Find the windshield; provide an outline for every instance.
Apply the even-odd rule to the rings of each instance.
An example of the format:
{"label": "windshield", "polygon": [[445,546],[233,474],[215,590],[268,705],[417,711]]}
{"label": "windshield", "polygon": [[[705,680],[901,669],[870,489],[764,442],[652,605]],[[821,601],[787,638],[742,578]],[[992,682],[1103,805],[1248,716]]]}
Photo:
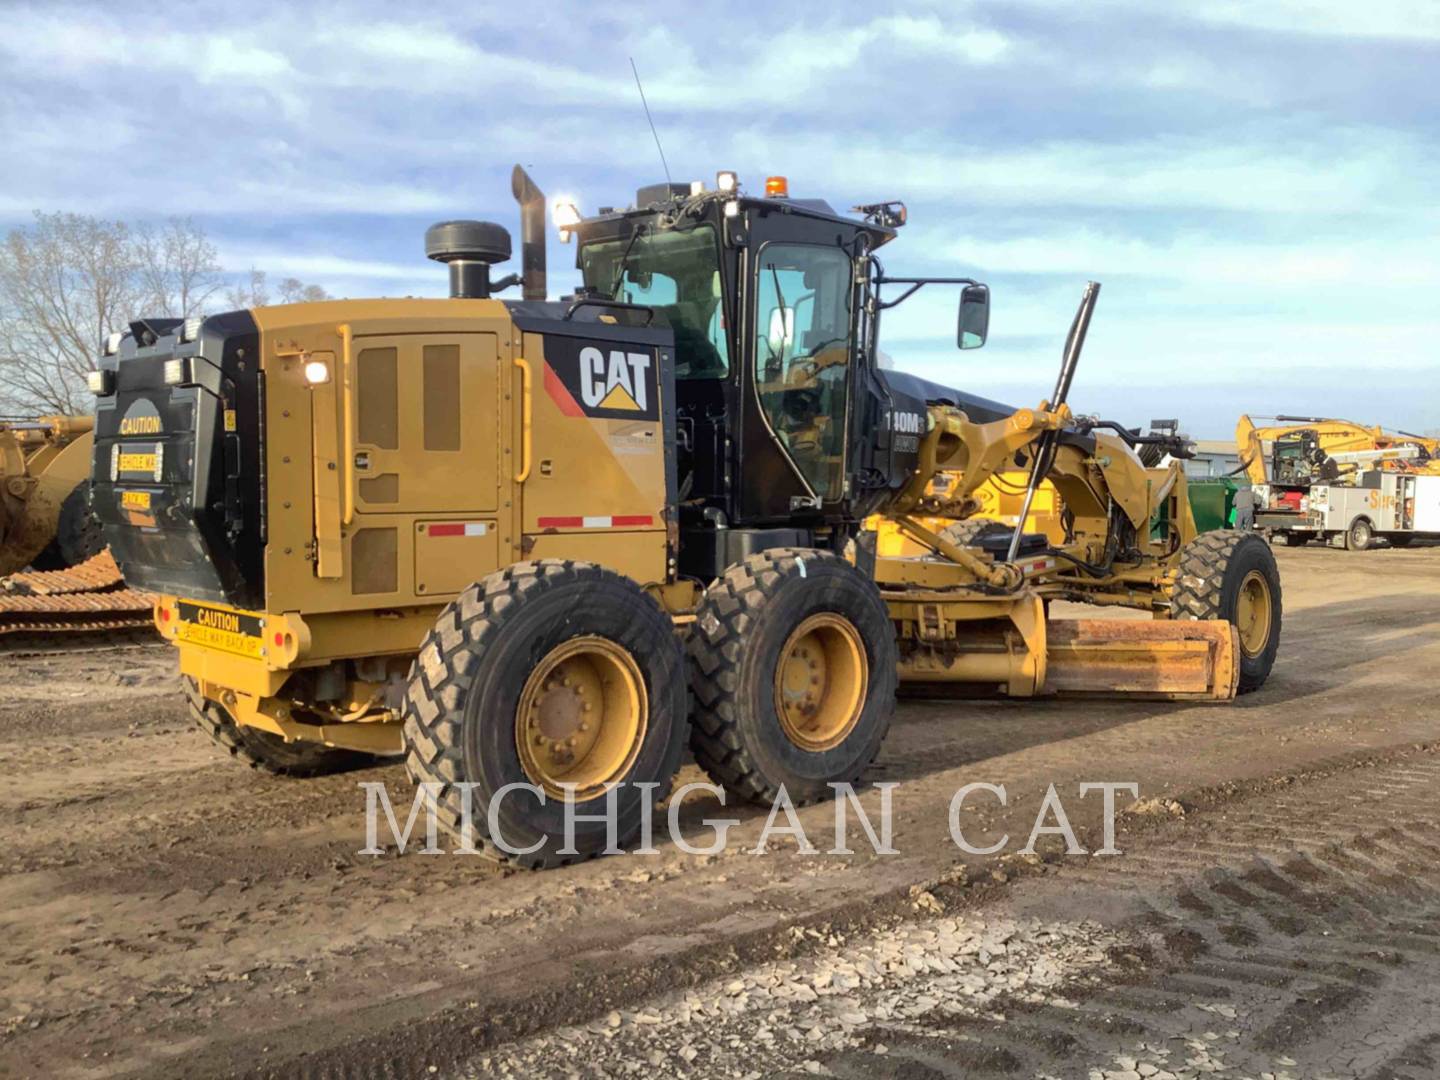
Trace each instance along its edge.
{"label": "windshield", "polygon": [[676,340],[676,377],[681,379],[724,378],[730,370],[716,237],[713,227],[703,225],[687,231],[654,231],[644,225],[639,232],[618,240],[590,243],[581,248],[580,261],[585,286],[595,295],[653,307],[657,321],[670,325]]}

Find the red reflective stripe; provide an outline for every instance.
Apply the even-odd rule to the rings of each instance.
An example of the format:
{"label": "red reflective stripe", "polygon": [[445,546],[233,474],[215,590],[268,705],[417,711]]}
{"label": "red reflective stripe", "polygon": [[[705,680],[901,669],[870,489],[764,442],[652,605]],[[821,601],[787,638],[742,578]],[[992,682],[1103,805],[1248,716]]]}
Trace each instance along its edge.
{"label": "red reflective stripe", "polygon": [[586,527],[597,528],[646,526],[654,524],[653,515],[621,515],[610,517],[598,516],[588,519],[581,516],[549,517],[539,517],[536,524],[540,528],[581,528]]}
{"label": "red reflective stripe", "polygon": [[428,526],[428,531],[431,536],[439,537],[454,536],[463,536],[465,533],[465,527],[463,523],[447,523],[445,524],[432,524]]}
{"label": "red reflective stripe", "polygon": [[584,417],[584,412],[549,364],[545,362],[544,369],[543,386],[563,415],[574,417]]}

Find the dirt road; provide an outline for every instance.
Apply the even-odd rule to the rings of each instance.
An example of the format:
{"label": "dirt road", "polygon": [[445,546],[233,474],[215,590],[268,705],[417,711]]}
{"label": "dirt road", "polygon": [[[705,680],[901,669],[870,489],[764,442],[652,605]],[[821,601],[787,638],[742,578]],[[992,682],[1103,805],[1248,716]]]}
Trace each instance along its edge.
{"label": "dirt road", "polygon": [[656,1070],[740,1077],[817,1074],[865,1080],[890,1077],[1093,1076],[1108,1080],[1187,1080],[1219,1072],[1247,1076],[1428,1078],[1440,1073],[1440,801],[1440,754],[1412,753],[1390,763],[1305,779],[1185,814],[1186,820],[1134,837],[1124,858],[1039,865],[1003,897],[952,916],[933,891],[916,892],[916,915],[848,941],[830,937],[814,956],[763,964],[478,1057],[465,1075],[570,1075],[582,1061],[581,1075],[647,1075]]}
{"label": "dirt road", "polygon": [[[1174,830],[1203,837],[1243,812],[1269,832],[1222,834],[1181,869],[1244,876],[1249,853],[1332,839],[1316,810],[1281,812],[1286,790],[1321,792],[1391,769],[1424,771],[1439,733],[1433,680],[1440,671],[1440,548],[1390,551],[1279,550],[1287,612],[1281,657],[1269,685],[1232,706],[903,701],[873,779],[894,782],[894,855],[799,855],[790,844],[749,855],[764,818],[701,800],[685,806],[686,826],[698,844],[710,838],[702,818],[739,818],[726,854],[611,858],[547,874],[509,874],[462,855],[364,857],[363,781],[387,781],[399,806],[411,797],[397,765],[310,781],[275,781],[225,761],[186,720],[165,649],[141,648],[8,658],[0,705],[0,756],[6,767],[0,887],[0,1073],[19,1076],[206,1075],[409,1075],[462,1073],[524,1053],[525,1040],[638,1012],[686,988],[710,994],[773,963],[813,964],[848,943],[946,931],[962,950],[972,909],[1051,966],[1023,972],[1043,1008],[1093,985],[1105,996],[1136,994],[1130,980],[1195,979],[1193,964],[1230,964],[1226,925],[1245,925],[1279,964],[1306,956],[1319,915],[1294,935],[1260,926],[1277,906],[1262,883],[1260,911],[1242,920],[1206,894],[1191,919],[1212,958],[1172,951],[1159,924],[1137,927],[1114,882],[1134,875],[1133,901],[1185,923],[1180,890],[1162,873]],[[827,1069],[841,1075],[942,1075],[947,1043],[994,1040],[1026,1070],[1076,1076],[1064,1054],[1026,1058],[990,1018],[900,1017],[901,1030],[861,1005],[850,1043],[775,1058],[775,1067]],[[1067,857],[1042,874],[1028,859],[965,856],[950,840],[946,810],[954,791],[973,780],[1006,785],[1008,806],[977,798],[962,820],[974,847],[1011,835],[1011,852],[1023,844],[1052,782],[1088,848],[1099,844],[1100,798],[1079,798],[1080,781],[1134,781],[1156,815],[1131,815],[1120,839],[1137,853],[1095,862]],[[1174,995],[1175,1012],[1136,1020],[1147,1047],[1191,1030],[1200,1005],[1244,1007],[1245,1025],[1217,1014],[1208,1053],[1241,1055],[1255,1031],[1395,1004],[1411,977],[1435,985],[1416,946],[1414,963],[1376,984],[1357,975],[1348,1002],[1263,1011],[1249,997]],[[1333,932],[1384,936],[1434,917],[1424,893],[1386,885],[1368,923],[1364,873],[1343,868],[1356,919]],[[1144,1060],[1121,1038],[1081,1042],[1110,1071],[1183,1059]],[[728,1075],[723,1057],[685,1059],[682,1045],[658,1040],[667,1072]],[[1436,816],[1434,782],[1404,789],[1407,838]],[[531,1062],[559,1074],[594,1064],[572,1052]],[[800,813],[819,844],[834,814],[824,805]],[[940,1031],[941,1044],[912,1053],[910,1021]],[[1395,845],[1363,821],[1346,819],[1357,844]],[[1302,1039],[1276,1036],[1274,1058],[1301,1061]],[[1291,1069],[1293,1075],[1348,1075],[1338,1037],[1325,1073]],[[1386,866],[1352,845],[1338,856]],[[910,1061],[887,1074],[874,1060]],[[1025,1023],[1055,1034],[1045,1016]],[[1284,880],[1304,887],[1303,867]],[[1004,997],[990,1012],[1019,1009]],[[1187,809],[1173,818],[1164,799]]]}

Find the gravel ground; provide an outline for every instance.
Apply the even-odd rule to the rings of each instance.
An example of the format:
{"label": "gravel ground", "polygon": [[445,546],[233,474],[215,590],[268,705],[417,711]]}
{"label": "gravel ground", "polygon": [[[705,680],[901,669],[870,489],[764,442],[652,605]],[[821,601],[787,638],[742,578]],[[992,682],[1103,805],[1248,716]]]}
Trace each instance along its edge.
{"label": "gravel ground", "polygon": [[951,917],[931,890],[913,889],[912,917],[854,939],[809,931],[823,946],[804,961],[769,962],[478,1057],[461,1075],[587,1077],[668,1075],[757,1079],[792,1073],[844,1077],[1005,1075],[1113,1080],[1195,1080],[1212,1075],[1289,1080],[1308,1078],[1435,1076],[1440,1069],[1440,868],[1435,828],[1440,824],[1440,754],[1418,752],[1390,765],[1307,779],[1211,809],[1186,823],[1183,805],[1164,828],[1138,837],[1128,854],[1110,858],[1033,860],[1028,869],[1045,872],[977,911]]}
{"label": "gravel ground", "polygon": [[[704,816],[738,817],[729,853],[695,857],[663,845],[658,856],[605,859],[547,874],[507,873],[473,858],[357,855],[364,844],[362,781],[385,781],[399,801],[410,795],[396,764],[308,781],[280,781],[234,766],[192,728],[175,687],[173,658],[165,647],[9,654],[0,710],[4,846],[0,858],[0,1075],[62,1077],[144,1075],[407,1076],[463,1074],[573,1026],[601,1047],[625,1045],[642,1026],[625,1020],[690,994],[721,1011],[704,1023],[742,1040],[714,1051],[692,1026],[652,1046],[670,1056],[656,1071],[727,1075],[737,1048],[745,1071],[823,1067],[839,1075],[938,1076],[966,1058],[954,1031],[923,1053],[907,1042],[927,1020],[878,1010],[914,1006],[907,994],[949,1000],[964,991],[926,992],[925,979],[983,977],[978,950],[1007,932],[1004,973],[1042,1001],[983,998],[991,1010],[1048,1009],[1062,998],[1094,1013],[1086,979],[1111,996],[1132,993],[1109,943],[1129,940],[1144,972],[1181,960],[1117,914],[1130,893],[1088,884],[1077,867],[964,855],[948,839],[948,798],[971,780],[1006,784],[1009,805],[979,799],[963,818],[973,844],[1028,835],[1047,786],[1055,783],[1083,843],[1093,848],[1100,824],[1099,798],[1078,799],[1082,780],[1136,781],[1144,812],[1128,816],[1122,840],[1218,829],[1230,805],[1355,774],[1437,738],[1433,676],[1440,668],[1440,548],[1354,553],[1310,548],[1279,551],[1286,601],[1284,646],[1269,685],[1231,706],[1096,702],[902,702],[872,779],[894,782],[895,856],[802,856],[783,844],[762,858],[743,854],[764,824],[757,812],[698,801],[683,808],[687,831],[704,840]],[[883,958],[894,944],[926,955],[926,969],[845,988],[850,951]],[[774,993],[803,974],[811,980],[821,1048]],[[985,1028],[1021,1069],[1084,1076],[1056,1054],[1044,1059]],[[1214,874],[1259,849],[1255,836],[1206,854],[1191,871]],[[1120,1069],[1117,1053],[1150,1064],[1130,1045],[1092,1044],[1083,1024],[1086,1067]],[[1163,1023],[1125,1014],[1139,1041],[1174,1049]],[[850,1001],[813,986],[823,964],[866,1019],[846,1026]],[[1075,882],[1045,910],[1008,908],[1063,881]],[[1137,873],[1128,890],[1151,889],[1157,910],[1170,911],[1162,883]],[[821,805],[799,815],[820,836],[834,811]],[[1290,843],[1305,820],[1279,817],[1274,840]],[[1398,968],[1418,1002],[1423,963]],[[1000,1053],[964,1069],[1012,1072]],[[1218,1020],[1186,1038],[1250,1029]],[[1132,857],[1095,863],[1121,882]],[[776,985],[742,989],[767,964]],[[770,1028],[774,1057],[754,1035],[761,1022]],[[930,955],[956,969],[930,972]],[[789,1029],[807,1033],[797,1053]],[[1167,838],[1154,859],[1175,855]],[[576,1051],[565,1066],[589,1065]]]}

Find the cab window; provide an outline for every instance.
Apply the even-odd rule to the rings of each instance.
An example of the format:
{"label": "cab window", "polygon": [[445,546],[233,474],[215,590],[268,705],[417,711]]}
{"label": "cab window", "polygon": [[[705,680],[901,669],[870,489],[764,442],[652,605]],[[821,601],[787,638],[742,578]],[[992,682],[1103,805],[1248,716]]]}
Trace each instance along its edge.
{"label": "cab window", "polygon": [[721,379],[729,375],[729,357],[715,229],[706,225],[685,231],[656,231],[642,226],[643,231],[616,240],[591,243],[582,248],[580,259],[585,286],[598,295],[654,308],[657,322],[671,326],[676,340],[676,376],[680,379]]}
{"label": "cab window", "polygon": [[850,258],[837,248],[775,243],[763,247],[757,261],[755,332],[756,379],[761,405],[774,432],[817,496],[829,502],[843,493],[846,402],[850,358],[852,275]]}

